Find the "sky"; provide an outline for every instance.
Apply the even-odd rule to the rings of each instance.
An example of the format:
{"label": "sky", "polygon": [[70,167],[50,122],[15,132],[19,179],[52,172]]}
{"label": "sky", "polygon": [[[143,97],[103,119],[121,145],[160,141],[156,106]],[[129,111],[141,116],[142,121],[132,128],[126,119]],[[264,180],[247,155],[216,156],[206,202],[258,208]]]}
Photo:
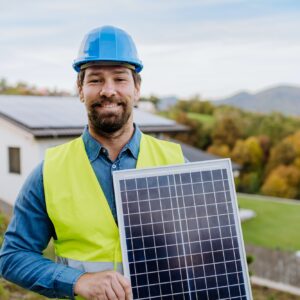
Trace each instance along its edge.
{"label": "sky", "polygon": [[9,84],[24,81],[31,85],[42,87],[55,88],[75,92],[76,73],[72,68],[72,62],[76,58],[80,44],[85,34],[92,29],[105,25],[114,25],[127,31],[135,40],[144,68],[142,72],[142,95],[171,96],[186,98],[197,95],[204,99],[216,99],[226,97],[243,90],[253,92],[279,85],[289,85],[300,86],[300,1],[296,0],[141,0],[38,0],[27,0],[23,2],[16,0],[0,0],[0,78],[6,78]]}

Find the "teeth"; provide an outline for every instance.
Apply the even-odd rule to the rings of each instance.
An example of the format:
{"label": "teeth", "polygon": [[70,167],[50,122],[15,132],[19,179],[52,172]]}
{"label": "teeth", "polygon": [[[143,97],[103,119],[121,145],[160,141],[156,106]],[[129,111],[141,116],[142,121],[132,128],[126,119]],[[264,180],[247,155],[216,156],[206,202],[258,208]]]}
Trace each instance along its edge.
{"label": "teeth", "polygon": [[104,104],[103,106],[107,108],[112,108],[118,106],[115,104]]}

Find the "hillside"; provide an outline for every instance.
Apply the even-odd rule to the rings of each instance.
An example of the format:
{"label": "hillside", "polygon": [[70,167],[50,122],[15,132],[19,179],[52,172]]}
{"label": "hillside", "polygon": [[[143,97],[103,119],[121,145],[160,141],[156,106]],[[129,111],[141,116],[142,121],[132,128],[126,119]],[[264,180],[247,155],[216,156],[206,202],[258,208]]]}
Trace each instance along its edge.
{"label": "hillside", "polygon": [[266,89],[257,93],[252,94],[244,91],[236,94],[230,97],[218,100],[213,103],[219,105],[223,104],[235,106],[244,110],[263,113],[280,112],[287,115],[295,115],[300,116],[300,87],[290,86],[280,86]]}

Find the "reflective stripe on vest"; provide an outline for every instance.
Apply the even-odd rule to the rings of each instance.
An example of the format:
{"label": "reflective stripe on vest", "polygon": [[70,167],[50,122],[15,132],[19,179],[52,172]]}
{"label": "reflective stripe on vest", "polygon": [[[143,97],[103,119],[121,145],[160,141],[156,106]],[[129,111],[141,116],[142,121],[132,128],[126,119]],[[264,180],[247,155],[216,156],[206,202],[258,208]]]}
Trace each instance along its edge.
{"label": "reflective stripe on vest", "polygon": [[[105,196],[87,156],[82,138],[80,137],[68,143],[47,150],[44,163],[43,177],[47,212],[54,226],[57,238],[54,242],[55,250],[60,262],[76,267],[80,265],[80,269],[87,270],[91,269],[99,271],[106,270],[108,265],[117,269],[122,259],[118,229]],[[137,168],[184,163],[184,159],[180,145],[156,139],[150,136],[142,134],[137,164]],[[94,261],[95,267],[90,266]]]}
{"label": "reflective stripe on vest", "polygon": [[115,266],[113,262],[92,262],[75,260],[68,258],[60,257],[56,256],[56,262],[82,271],[89,272],[96,272],[110,270],[116,269],[115,270],[122,274],[123,272],[123,267],[122,263],[117,263]]}

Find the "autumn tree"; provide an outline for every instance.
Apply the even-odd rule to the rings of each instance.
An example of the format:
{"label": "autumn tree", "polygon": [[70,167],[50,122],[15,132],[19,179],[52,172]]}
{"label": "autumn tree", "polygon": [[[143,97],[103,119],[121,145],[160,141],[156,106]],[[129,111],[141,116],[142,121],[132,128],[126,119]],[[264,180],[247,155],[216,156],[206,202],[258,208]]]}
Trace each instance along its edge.
{"label": "autumn tree", "polygon": [[214,145],[226,145],[231,149],[232,149],[238,139],[241,138],[241,131],[236,121],[232,118],[225,116],[224,117],[217,121],[212,133],[212,140]]}
{"label": "autumn tree", "polygon": [[288,136],[279,143],[274,147],[273,147],[271,151],[269,160],[266,169],[266,174],[269,174],[271,170],[275,168],[280,165],[290,165],[294,164],[298,157],[299,159],[300,157],[300,131],[299,131],[294,134],[289,136]]}
{"label": "autumn tree", "polygon": [[231,153],[229,146],[225,144],[221,144],[219,145],[213,144],[207,148],[207,152],[214,155],[226,158],[230,157],[230,153]]}
{"label": "autumn tree", "polygon": [[238,140],[235,145],[231,154],[232,159],[242,167],[239,180],[237,185],[237,189],[241,192],[254,193],[258,192],[261,184],[262,176],[262,164],[264,159],[264,155],[263,150],[261,146],[259,138],[255,137],[250,137],[245,140]]}
{"label": "autumn tree", "polygon": [[175,120],[179,123],[185,125],[190,129],[188,133],[179,133],[174,135],[173,137],[185,143],[201,149],[206,148],[207,145],[210,144],[210,134],[207,129],[205,129],[201,122],[196,121],[189,118],[188,117],[186,113],[181,112],[176,115]]}
{"label": "autumn tree", "polygon": [[297,127],[297,121],[293,120],[293,118],[287,117],[279,113],[271,113],[273,114],[266,115],[256,116],[255,129],[256,134],[260,134],[267,135],[271,140],[273,144],[275,144],[280,141],[280,140],[293,133]]}
{"label": "autumn tree", "polygon": [[238,140],[235,145],[233,150],[231,156],[234,161],[244,167],[243,168],[243,169],[248,171],[259,170],[261,169],[264,156],[263,150],[262,150],[259,139],[256,137],[250,137],[245,140]]}
{"label": "autumn tree", "polygon": [[261,189],[263,194],[273,196],[287,198],[298,198],[299,200],[300,194],[300,171],[297,167],[292,165],[288,166],[284,165],[280,165],[271,172],[265,181]]}

